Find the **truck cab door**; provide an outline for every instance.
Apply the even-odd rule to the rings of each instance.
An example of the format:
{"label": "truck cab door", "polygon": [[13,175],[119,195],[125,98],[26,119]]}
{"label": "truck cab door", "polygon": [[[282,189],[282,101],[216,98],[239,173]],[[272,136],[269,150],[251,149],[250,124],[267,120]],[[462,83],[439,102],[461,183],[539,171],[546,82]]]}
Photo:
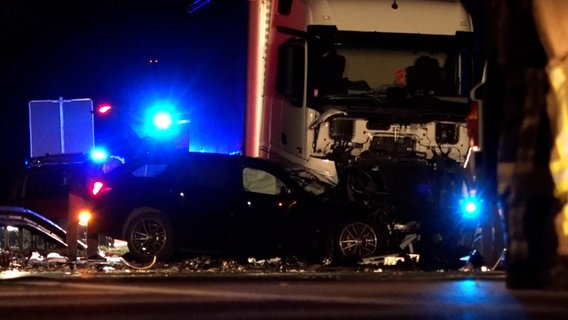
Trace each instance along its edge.
{"label": "truck cab door", "polygon": [[[294,38],[283,43],[278,50],[278,66],[276,84],[279,95],[273,96],[277,103],[273,104],[281,109],[281,119],[272,119],[272,121],[281,121],[281,132],[273,132],[272,144],[280,146],[284,152],[290,155],[306,159],[308,150],[307,149],[308,113],[306,106],[306,91],[307,45],[307,40]],[[274,124],[273,128],[278,128],[278,124]]]}

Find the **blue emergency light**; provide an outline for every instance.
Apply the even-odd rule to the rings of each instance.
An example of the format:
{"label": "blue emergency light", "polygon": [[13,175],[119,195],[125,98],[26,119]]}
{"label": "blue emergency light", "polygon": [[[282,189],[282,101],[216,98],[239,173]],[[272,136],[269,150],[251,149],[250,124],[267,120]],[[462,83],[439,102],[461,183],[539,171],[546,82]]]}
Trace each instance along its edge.
{"label": "blue emergency light", "polygon": [[473,219],[478,217],[479,215],[481,206],[480,205],[480,200],[472,196],[470,196],[463,199],[462,198],[461,205],[461,211],[464,217],[467,218]]}
{"label": "blue emergency light", "polygon": [[179,126],[176,125],[179,117],[179,113],[172,102],[166,101],[158,101],[145,111],[143,129],[145,136],[160,140],[168,140],[176,137],[179,132]]}
{"label": "blue emergency light", "polygon": [[95,148],[97,149],[92,150],[90,154],[90,157],[93,162],[97,163],[101,163],[105,161],[106,161],[109,156],[106,150],[99,148]]}
{"label": "blue emergency light", "polygon": [[153,119],[153,123],[156,128],[160,130],[168,130],[171,126],[173,122],[173,120],[171,114],[167,112],[159,112],[154,115]]}

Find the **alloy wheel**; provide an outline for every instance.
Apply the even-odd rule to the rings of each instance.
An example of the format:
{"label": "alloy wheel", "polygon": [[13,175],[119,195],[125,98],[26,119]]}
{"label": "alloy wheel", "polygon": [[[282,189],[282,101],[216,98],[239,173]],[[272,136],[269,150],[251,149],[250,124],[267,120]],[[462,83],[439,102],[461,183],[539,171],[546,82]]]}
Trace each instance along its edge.
{"label": "alloy wheel", "polygon": [[165,228],[161,221],[151,218],[145,218],[140,220],[135,224],[133,226],[130,236],[132,245],[134,250],[141,255],[150,256],[158,255],[165,245],[167,240],[167,233]]}
{"label": "alloy wheel", "polygon": [[377,250],[379,244],[377,235],[374,229],[366,223],[360,222],[353,222],[345,225],[341,230],[338,241],[339,250],[342,258],[347,259],[360,259],[373,256]]}

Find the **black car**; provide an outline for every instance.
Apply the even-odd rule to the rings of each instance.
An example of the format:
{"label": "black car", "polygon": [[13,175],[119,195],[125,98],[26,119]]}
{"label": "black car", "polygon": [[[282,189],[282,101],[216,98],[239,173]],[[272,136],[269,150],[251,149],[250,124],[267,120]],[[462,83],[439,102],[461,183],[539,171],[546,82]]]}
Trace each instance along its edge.
{"label": "black car", "polygon": [[335,252],[341,259],[358,259],[375,255],[385,250],[383,227],[378,218],[372,216],[367,208],[342,200],[337,191],[338,186],[327,185],[304,169],[292,166],[288,167],[268,160],[235,155],[185,152],[166,152],[131,161],[113,171],[94,183],[92,202],[93,216],[89,226],[91,231],[127,241],[130,253],[136,260],[149,261],[155,256],[160,260],[166,260],[177,252],[210,253],[228,253],[238,255],[296,254],[320,258]]}

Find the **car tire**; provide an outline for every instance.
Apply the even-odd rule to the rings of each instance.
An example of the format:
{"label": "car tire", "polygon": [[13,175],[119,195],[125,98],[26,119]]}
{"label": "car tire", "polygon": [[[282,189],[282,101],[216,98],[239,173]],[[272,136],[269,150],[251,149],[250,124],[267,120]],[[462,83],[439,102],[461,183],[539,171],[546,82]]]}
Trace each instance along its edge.
{"label": "car tire", "polygon": [[380,251],[382,241],[376,229],[369,224],[363,221],[351,221],[341,225],[337,232],[335,244],[336,250],[336,255],[340,262],[347,262],[351,263],[359,261],[362,259],[374,256]]}
{"label": "car tire", "polygon": [[133,214],[126,222],[125,237],[127,242],[129,251],[133,259],[140,262],[150,262],[156,257],[157,261],[165,261],[172,257],[174,252],[174,239],[173,228],[170,221],[162,213],[155,211],[147,211]]}

